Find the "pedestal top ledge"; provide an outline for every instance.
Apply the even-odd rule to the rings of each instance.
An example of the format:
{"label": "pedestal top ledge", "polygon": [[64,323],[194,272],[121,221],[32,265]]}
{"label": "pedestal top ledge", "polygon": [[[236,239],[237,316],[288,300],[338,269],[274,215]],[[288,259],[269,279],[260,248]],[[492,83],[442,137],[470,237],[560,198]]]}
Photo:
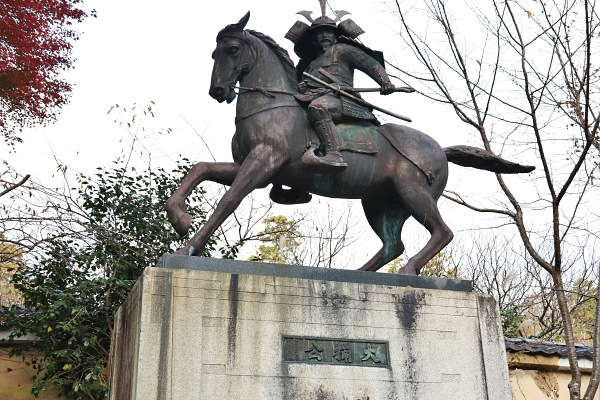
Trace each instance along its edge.
{"label": "pedestal top ledge", "polygon": [[155,268],[176,269],[182,269],[217,272],[232,274],[244,274],[329,281],[345,282],[391,286],[471,292],[473,283],[469,280],[450,279],[422,276],[411,276],[383,273],[292,265],[209,258],[166,254],[162,256]]}

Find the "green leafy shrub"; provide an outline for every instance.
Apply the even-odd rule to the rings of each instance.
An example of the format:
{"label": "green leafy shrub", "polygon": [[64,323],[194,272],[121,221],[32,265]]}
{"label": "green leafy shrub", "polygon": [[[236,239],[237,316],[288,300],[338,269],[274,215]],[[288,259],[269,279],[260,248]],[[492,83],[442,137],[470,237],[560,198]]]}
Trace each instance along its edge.
{"label": "green leafy shrub", "polygon": [[[105,399],[108,393],[107,387],[113,316],[144,269],[155,264],[162,254],[172,252],[183,245],[187,239],[181,238],[170,228],[163,206],[191,165],[186,159],[171,173],[162,169],[140,173],[128,172],[121,162],[112,169],[100,169],[93,179],[82,178],[80,188],[76,190],[77,203],[81,207],[70,214],[84,229],[77,234],[53,239],[44,254],[21,263],[13,272],[12,284],[22,294],[24,307],[15,305],[1,309],[3,325],[12,328],[11,340],[27,334],[37,335],[37,342],[15,349],[12,354],[19,354],[33,346],[42,351],[34,363],[36,370],[32,392],[35,396],[49,387],[59,386],[67,399]],[[192,232],[207,220],[199,199],[203,192],[199,188],[189,199],[189,211],[194,221]],[[203,255],[210,256],[216,245],[213,239],[208,245]]]}

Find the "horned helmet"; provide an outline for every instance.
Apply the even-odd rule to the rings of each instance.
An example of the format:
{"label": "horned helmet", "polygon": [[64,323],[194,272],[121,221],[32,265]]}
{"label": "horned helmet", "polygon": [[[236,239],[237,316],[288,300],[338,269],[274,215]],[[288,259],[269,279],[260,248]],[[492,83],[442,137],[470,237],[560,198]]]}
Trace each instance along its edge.
{"label": "horned helmet", "polygon": [[303,22],[297,20],[284,37],[294,42],[294,52],[301,58],[312,58],[314,50],[311,41],[311,31],[324,27],[329,27],[333,29],[339,37],[341,35],[354,39],[365,32],[360,27],[350,19],[340,22],[342,17],[351,14],[343,10],[334,11],[335,19],[329,18],[326,14],[326,0],[319,0],[321,8],[321,16],[313,20],[311,11],[301,11],[297,13],[305,17],[311,24],[310,26]]}

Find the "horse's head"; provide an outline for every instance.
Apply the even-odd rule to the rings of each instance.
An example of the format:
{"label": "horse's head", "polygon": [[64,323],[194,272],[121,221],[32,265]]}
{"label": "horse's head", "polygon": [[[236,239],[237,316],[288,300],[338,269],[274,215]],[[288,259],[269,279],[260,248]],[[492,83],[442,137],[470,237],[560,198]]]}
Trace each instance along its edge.
{"label": "horse's head", "polygon": [[220,102],[226,101],[230,103],[234,100],[236,95],[233,87],[250,69],[254,58],[249,36],[244,30],[250,16],[250,11],[238,23],[229,25],[218,33],[217,40],[217,46],[212,55],[214,62],[210,89],[209,92],[210,96]]}

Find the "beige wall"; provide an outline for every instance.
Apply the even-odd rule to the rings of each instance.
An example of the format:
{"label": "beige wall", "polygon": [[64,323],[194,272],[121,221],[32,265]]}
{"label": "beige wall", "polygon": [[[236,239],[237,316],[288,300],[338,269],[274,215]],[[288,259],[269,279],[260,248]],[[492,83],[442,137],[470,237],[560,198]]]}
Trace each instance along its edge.
{"label": "beige wall", "polygon": [[[557,356],[551,356],[533,355],[517,353],[507,353],[510,373],[510,380],[512,388],[514,400],[554,400],[569,399],[569,392],[568,387],[571,377],[566,360]],[[590,363],[587,359],[581,361],[580,365],[582,372],[582,396],[589,382]],[[600,394],[596,393],[595,399],[600,399]]]}
{"label": "beige wall", "polygon": [[[32,376],[36,373],[31,364],[31,354],[25,356],[13,357],[9,357],[11,347],[0,347],[0,399],[5,400],[33,400],[37,398],[29,393],[32,385]],[[36,399],[49,400],[58,400],[58,390],[52,390],[42,394]]]}

